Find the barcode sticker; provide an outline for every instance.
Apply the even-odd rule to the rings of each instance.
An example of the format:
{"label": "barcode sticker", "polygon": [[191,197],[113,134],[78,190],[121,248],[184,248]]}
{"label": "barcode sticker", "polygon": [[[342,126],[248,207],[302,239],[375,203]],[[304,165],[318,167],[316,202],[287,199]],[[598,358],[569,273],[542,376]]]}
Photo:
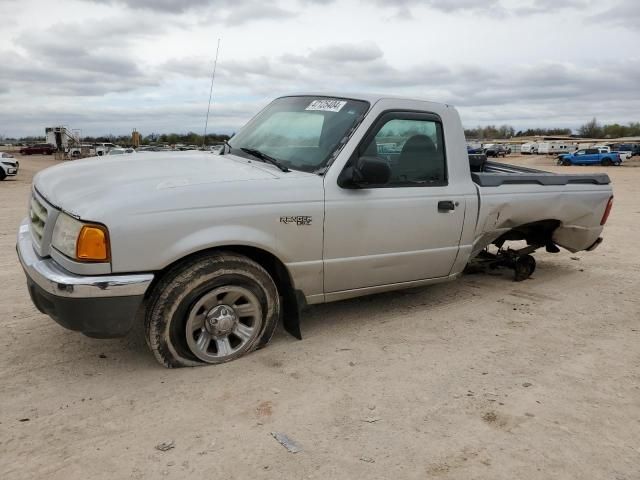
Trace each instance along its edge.
{"label": "barcode sticker", "polygon": [[341,100],[321,100],[313,100],[305,110],[312,111],[323,111],[338,112],[346,105],[347,101]]}

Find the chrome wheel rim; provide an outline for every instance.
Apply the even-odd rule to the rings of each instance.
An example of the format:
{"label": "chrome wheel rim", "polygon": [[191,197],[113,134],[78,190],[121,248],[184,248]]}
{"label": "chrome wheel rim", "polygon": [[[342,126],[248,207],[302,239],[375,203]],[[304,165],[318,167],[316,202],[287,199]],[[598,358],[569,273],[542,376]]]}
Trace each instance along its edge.
{"label": "chrome wheel rim", "polygon": [[206,293],[199,299],[191,309],[186,324],[186,338],[188,346],[194,355],[201,360],[208,363],[218,363],[232,358],[249,347],[259,334],[262,324],[262,309],[258,298],[248,289],[238,286],[223,286]]}

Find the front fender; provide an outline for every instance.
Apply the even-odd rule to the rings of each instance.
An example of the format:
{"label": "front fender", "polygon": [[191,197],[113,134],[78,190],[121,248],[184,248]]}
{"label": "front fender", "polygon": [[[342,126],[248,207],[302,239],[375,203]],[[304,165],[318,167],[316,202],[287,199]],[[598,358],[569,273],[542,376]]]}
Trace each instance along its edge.
{"label": "front fender", "polygon": [[168,246],[161,263],[163,268],[180,259],[197,252],[217,247],[232,246],[240,246],[253,247],[266,251],[286,263],[287,259],[285,253],[279,251],[276,237],[263,230],[244,225],[226,225],[222,226],[213,226],[196,231],[178,239],[174,244]]}

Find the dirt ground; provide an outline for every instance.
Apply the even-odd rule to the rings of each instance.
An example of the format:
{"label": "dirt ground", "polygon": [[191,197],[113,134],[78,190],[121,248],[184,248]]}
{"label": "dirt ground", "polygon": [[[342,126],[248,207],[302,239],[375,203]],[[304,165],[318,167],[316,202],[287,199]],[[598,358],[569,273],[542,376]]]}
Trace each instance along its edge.
{"label": "dirt ground", "polygon": [[[138,331],[122,340],[94,340],[64,329],[32,307],[14,249],[16,230],[25,213],[32,174],[56,162],[51,157],[22,157],[19,177],[0,183],[0,320],[3,331],[0,350],[0,479],[46,479],[271,478],[284,479],[593,479],[632,480],[640,478],[640,228],[640,168],[555,167],[551,158],[511,156],[507,161],[563,171],[607,171],[612,178],[617,199],[600,248],[590,253],[537,253],[538,269],[531,280],[515,284],[510,274],[465,276],[457,282],[314,307],[303,316],[303,342],[279,331],[268,348],[223,366],[168,371],[156,363]],[[302,445],[303,451],[292,455],[271,436],[271,432],[282,432]],[[174,448],[164,452],[154,448],[162,442],[174,442]]]}

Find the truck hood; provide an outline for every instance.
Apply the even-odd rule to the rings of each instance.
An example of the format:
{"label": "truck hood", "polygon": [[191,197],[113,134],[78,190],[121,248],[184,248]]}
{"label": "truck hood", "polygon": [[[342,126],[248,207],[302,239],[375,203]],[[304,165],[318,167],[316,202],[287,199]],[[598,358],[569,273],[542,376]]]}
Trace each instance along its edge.
{"label": "truck hood", "polygon": [[[195,190],[211,193],[213,184],[227,184],[226,190],[233,185],[233,190],[250,190],[249,182],[260,182],[277,180],[282,177],[282,172],[272,166],[233,155],[216,155],[206,152],[151,152],[133,155],[93,157],[87,159],[72,161],[46,169],[36,175],[33,182],[36,189],[50,204],[84,219],[87,213],[102,210],[108,205],[116,206],[125,201],[130,207],[159,198],[179,204],[181,195],[193,196]],[[283,174],[288,176],[309,175],[301,172],[292,172]]]}

